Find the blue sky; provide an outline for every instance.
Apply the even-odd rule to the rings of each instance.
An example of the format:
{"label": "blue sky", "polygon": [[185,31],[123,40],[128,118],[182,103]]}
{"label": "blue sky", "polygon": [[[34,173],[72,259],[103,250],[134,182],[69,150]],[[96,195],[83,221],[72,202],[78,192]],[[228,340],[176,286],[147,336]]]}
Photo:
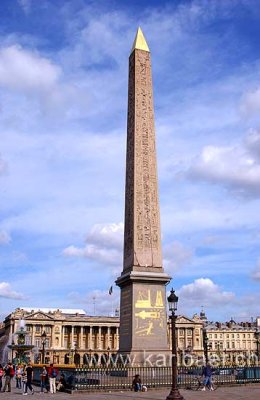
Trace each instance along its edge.
{"label": "blue sky", "polygon": [[260,212],[260,8],[257,0],[211,1],[88,1],[2,0],[0,4],[0,144],[0,313],[2,317],[15,308],[23,306],[69,308],[83,308],[90,314],[94,313],[93,298],[97,314],[108,314],[119,302],[119,291],[116,287],[112,296],[107,295],[109,288],[121,271],[122,259],[126,133],[128,58],[137,28],[141,26],[151,51],[152,58],[161,212],[162,241],[165,269],[173,278],[172,284],[180,297],[179,312],[191,316],[203,306],[211,320],[246,319],[259,315],[260,253]]}

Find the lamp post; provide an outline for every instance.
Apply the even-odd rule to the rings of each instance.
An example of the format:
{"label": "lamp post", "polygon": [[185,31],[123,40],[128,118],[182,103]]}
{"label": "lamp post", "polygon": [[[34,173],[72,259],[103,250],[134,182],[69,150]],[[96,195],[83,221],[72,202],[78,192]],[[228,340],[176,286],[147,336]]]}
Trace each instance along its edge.
{"label": "lamp post", "polygon": [[168,298],[167,298],[169,306],[169,310],[171,314],[170,317],[171,321],[171,325],[172,347],[172,386],[170,394],[167,396],[166,400],[184,400],[183,396],[180,393],[177,387],[177,354],[176,333],[176,317],[175,313],[177,309],[178,298],[175,294],[175,291],[172,289]]}
{"label": "lamp post", "polygon": [[44,330],[41,336],[42,340],[42,364],[46,363],[45,362],[45,350],[46,340],[46,336],[47,336],[45,331]]}
{"label": "lamp post", "polygon": [[204,354],[206,362],[207,364],[209,360],[208,355],[208,348],[209,348],[208,344],[208,340],[206,328],[205,326],[203,329],[203,342]]}

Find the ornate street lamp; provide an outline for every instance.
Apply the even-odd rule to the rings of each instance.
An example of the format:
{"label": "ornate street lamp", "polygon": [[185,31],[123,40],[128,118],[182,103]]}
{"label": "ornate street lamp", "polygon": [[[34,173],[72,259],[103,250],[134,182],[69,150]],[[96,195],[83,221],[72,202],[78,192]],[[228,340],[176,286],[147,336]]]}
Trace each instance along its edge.
{"label": "ornate street lamp", "polygon": [[208,348],[209,350],[208,340],[206,327],[204,327],[203,330],[203,342],[204,354],[206,362],[207,364],[209,360],[208,355]]}
{"label": "ornate street lamp", "polygon": [[45,331],[43,331],[42,335],[41,333],[42,345],[42,364],[46,363],[45,362],[45,352],[46,338],[47,336]]}
{"label": "ornate street lamp", "polygon": [[172,347],[172,386],[170,394],[167,396],[166,400],[184,400],[183,396],[180,393],[177,387],[177,354],[176,333],[176,318],[177,318],[175,313],[177,309],[178,298],[175,294],[175,291],[172,289],[168,298],[167,298],[169,306],[169,310],[171,314],[170,317],[171,321],[171,325]]}

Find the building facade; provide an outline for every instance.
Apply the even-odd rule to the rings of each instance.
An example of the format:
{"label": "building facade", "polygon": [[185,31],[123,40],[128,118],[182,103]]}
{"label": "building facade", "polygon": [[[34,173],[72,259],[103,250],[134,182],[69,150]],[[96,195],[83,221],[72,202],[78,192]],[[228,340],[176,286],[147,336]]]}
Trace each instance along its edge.
{"label": "building facade", "polygon": [[24,319],[26,335],[25,340],[27,344],[35,346],[29,356],[32,361],[36,363],[42,362],[47,363],[52,362],[58,364],[75,364],[79,365],[86,364],[91,357],[105,361],[105,358],[116,353],[119,345],[119,318],[115,317],[95,316],[87,316],[83,310],[52,309],[48,310],[44,309],[35,310],[26,308],[21,309],[19,308],[7,316],[4,322],[4,327],[0,330],[1,356],[2,360],[10,359],[15,356],[7,347],[8,344],[16,344],[16,337],[15,333],[19,330],[20,321]]}
{"label": "building facade", "polygon": [[209,358],[217,354],[220,359],[224,361],[225,364],[237,364],[247,359],[253,362],[259,360],[259,335],[260,319],[258,318],[253,322],[245,322],[237,323],[232,319],[228,322],[223,323],[219,322],[212,323],[208,321],[205,325],[205,329],[207,337],[208,351]]}
{"label": "building facade", "polygon": [[[16,353],[6,346],[18,342],[16,333],[19,329],[22,319],[25,323],[26,339],[26,344],[35,346],[28,356],[35,363],[46,363],[84,365],[106,364],[108,359],[114,360],[119,349],[119,317],[99,316],[88,316],[83,310],[69,309],[40,309],[18,308],[7,316],[0,326],[0,363],[14,358]],[[208,322],[203,313],[190,318],[181,315],[177,317],[176,324],[177,355],[179,364],[193,365],[196,360],[201,359],[205,353],[205,345],[207,346],[209,358],[217,356],[222,363],[226,365],[237,363],[244,357],[251,358],[256,355],[259,360],[260,318],[253,322],[236,323],[232,320],[226,323]],[[170,320],[167,331],[168,343],[170,349],[171,337]],[[205,343],[205,334],[208,339]]]}
{"label": "building facade", "polygon": [[[46,309],[40,309],[18,308],[6,317],[0,330],[0,361],[15,358],[15,352],[7,348],[8,344],[16,343],[17,339],[15,332],[19,331],[20,321],[23,320],[25,325],[26,336],[25,340],[27,345],[34,345],[34,349],[30,352],[29,357],[35,363],[45,363],[86,365],[97,360],[99,364],[106,363],[107,358],[114,359],[119,349],[119,317],[93,316],[89,316],[82,310]],[[180,362],[183,354],[192,354],[203,355],[203,323],[198,319],[190,319],[184,316],[178,316],[176,324],[177,332],[177,337],[178,357]],[[169,348],[171,343],[170,332],[170,323],[168,323],[167,335]]]}

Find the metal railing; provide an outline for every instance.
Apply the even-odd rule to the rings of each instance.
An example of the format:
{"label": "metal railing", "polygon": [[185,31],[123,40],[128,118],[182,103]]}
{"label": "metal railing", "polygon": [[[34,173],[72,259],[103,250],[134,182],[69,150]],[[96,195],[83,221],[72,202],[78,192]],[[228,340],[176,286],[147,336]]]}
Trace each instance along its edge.
{"label": "metal railing", "polygon": [[[117,390],[130,389],[132,386],[132,382],[135,375],[140,375],[142,384],[150,388],[156,388],[171,387],[172,374],[171,367],[132,367],[112,368],[108,367],[70,368],[59,368],[59,374],[63,373],[66,381],[68,390],[86,390],[90,391],[105,390]],[[231,385],[253,383],[260,383],[260,367],[222,367],[213,369],[214,380],[217,385]],[[202,367],[179,367],[177,380],[180,388],[192,389],[198,385],[198,381],[202,376]],[[40,379],[40,373],[41,369],[35,366],[34,380],[39,383]]]}

